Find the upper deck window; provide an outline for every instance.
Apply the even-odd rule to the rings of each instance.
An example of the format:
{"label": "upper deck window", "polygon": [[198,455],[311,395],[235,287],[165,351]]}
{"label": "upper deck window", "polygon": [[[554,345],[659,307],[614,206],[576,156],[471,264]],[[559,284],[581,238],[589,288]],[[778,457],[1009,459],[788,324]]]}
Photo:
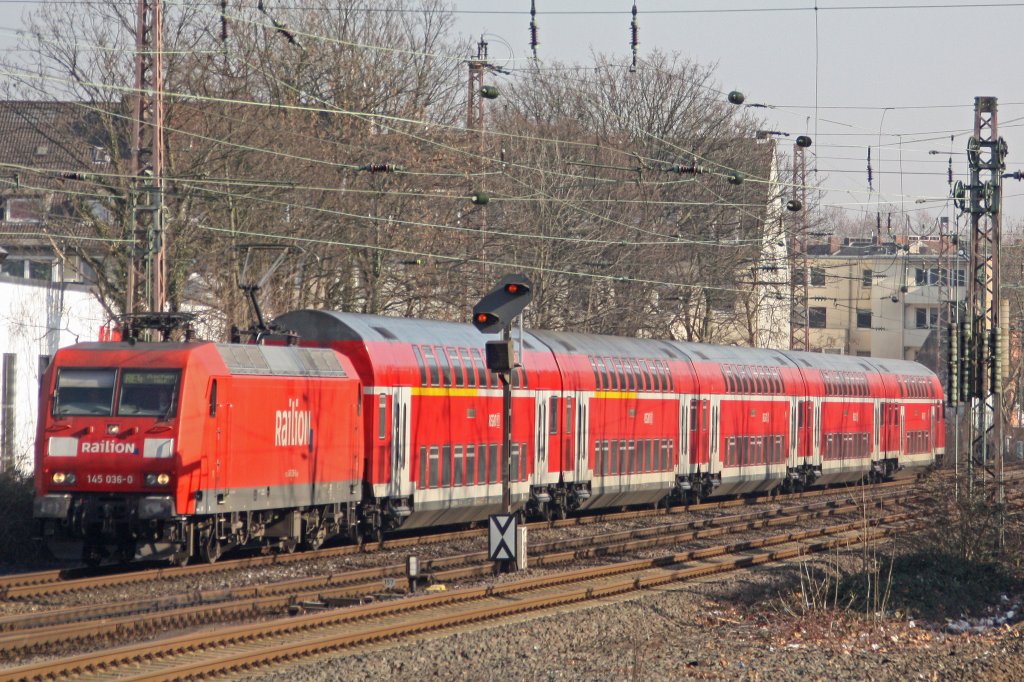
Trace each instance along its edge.
{"label": "upper deck window", "polygon": [[178,392],[180,380],[180,372],[176,370],[146,370],[139,369],[122,371],[120,396],[118,407],[118,416],[152,416],[166,418],[176,413]]}
{"label": "upper deck window", "polygon": [[53,415],[57,417],[85,415],[96,416],[111,416],[112,410],[116,371],[115,369],[78,369],[62,368],[58,373],[57,384],[53,406]]}

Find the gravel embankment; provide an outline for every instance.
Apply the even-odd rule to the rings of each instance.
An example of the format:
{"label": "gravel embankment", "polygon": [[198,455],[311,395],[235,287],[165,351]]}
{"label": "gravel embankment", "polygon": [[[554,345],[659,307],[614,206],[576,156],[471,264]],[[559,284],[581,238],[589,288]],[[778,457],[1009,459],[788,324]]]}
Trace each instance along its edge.
{"label": "gravel embankment", "polygon": [[1024,640],[1020,624],[981,625],[972,633],[947,633],[948,623],[927,623],[896,616],[877,622],[846,610],[794,612],[791,591],[799,585],[799,566],[791,564],[739,574],[730,578],[660,590],[632,600],[493,626],[476,632],[463,631],[345,656],[327,656],[247,678],[261,682],[344,680],[674,680],[1024,680]]}

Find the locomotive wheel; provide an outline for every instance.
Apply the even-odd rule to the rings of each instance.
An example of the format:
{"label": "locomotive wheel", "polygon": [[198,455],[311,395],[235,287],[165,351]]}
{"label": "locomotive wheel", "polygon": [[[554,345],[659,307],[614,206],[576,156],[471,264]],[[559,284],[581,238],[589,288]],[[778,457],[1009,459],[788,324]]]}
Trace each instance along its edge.
{"label": "locomotive wheel", "polygon": [[298,544],[297,540],[294,538],[287,538],[282,540],[279,546],[279,553],[291,554],[295,552],[297,548]]}
{"label": "locomotive wheel", "polygon": [[558,520],[565,520],[568,515],[568,511],[565,505],[556,505],[555,512]]}
{"label": "locomotive wheel", "polygon": [[326,529],[321,525],[307,531],[303,545],[308,550],[314,551],[320,548],[323,544],[326,538]]}
{"label": "locomotive wheel", "polygon": [[214,563],[222,556],[223,547],[216,537],[211,537],[202,543],[200,550],[200,558],[207,563]]}

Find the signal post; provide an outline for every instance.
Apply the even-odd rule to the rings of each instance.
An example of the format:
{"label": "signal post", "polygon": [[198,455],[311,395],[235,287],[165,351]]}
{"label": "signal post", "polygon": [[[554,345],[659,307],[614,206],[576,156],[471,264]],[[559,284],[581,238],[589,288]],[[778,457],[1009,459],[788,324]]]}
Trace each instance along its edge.
{"label": "signal post", "polygon": [[502,423],[503,435],[502,458],[502,499],[503,515],[492,515],[489,522],[490,558],[496,562],[500,568],[509,569],[516,565],[516,549],[517,525],[512,511],[511,492],[512,463],[511,458],[512,432],[512,370],[520,364],[515,362],[515,353],[511,336],[511,323],[531,301],[533,296],[532,282],[523,274],[510,274],[501,278],[496,287],[484,296],[473,309],[473,324],[484,334],[501,333],[501,340],[486,341],[485,358],[488,370],[497,373],[502,384]]}

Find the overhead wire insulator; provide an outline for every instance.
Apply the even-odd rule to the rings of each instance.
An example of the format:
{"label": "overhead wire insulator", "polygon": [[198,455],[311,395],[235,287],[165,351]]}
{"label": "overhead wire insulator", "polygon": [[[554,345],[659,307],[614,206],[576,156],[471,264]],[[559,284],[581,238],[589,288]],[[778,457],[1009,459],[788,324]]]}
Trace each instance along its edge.
{"label": "overhead wire insulator", "polygon": [[743,174],[738,171],[733,171],[727,174],[727,181],[731,184],[735,185],[739,185],[743,183],[744,179]]}
{"label": "overhead wire insulator", "polygon": [[802,202],[798,199],[793,198],[787,202],[786,207],[789,211],[798,212],[802,210],[803,206]]}
{"label": "overhead wire insulator", "polygon": [[958,341],[959,331],[957,325],[951,324],[947,328],[948,338],[947,371],[947,403],[952,404],[959,402],[959,384],[960,364],[959,345]]}
{"label": "overhead wire insulator", "polygon": [[489,203],[490,199],[489,195],[485,192],[481,191],[477,191],[472,194],[470,198],[471,202],[475,205],[486,205]]}
{"label": "overhead wire insulator", "polygon": [[704,167],[694,163],[688,166],[684,166],[679,164],[675,164],[665,169],[668,172],[673,172],[679,174],[703,174],[707,172]]}
{"label": "overhead wire insulator", "polygon": [[385,163],[371,163],[360,167],[356,170],[372,173],[390,173],[402,171],[403,168],[395,164]]}
{"label": "overhead wire insulator", "polygon": [[638,39],[638,25],[637,16],[638,12],[635,0],[632,9],[632,19],[630,28],[631,32],[631,41],[632,61],[630,69],[630,72],[635,72],[637,64],[637,55],[639,42]]}
{"label": "overhead wire insulator", "polygon": [[808,148],[812,146],[812,140],[810,136],[805,135],[801,135],[797,137],[795,142],[797,146],[804,148]]}
{"label": "overhead wire insulator", "polygon": [[538,34],[538,27],[536,21],[536,11],[535,0],[531,0],[531,18],[529,32],[530,30],[530,45],[534,59],[537,60],[537,46],[539,45]]}
{"label": "overhead wire insulator", "polygon": [[872,147],[868,146],[867,151],[867,179],[869,190],[873,190],[873,178],[871,160],[871,148]]}
{"label": "overhead wire insulator", "polygon": [[499,97],[500,93],[499,89],[493,85],[485,85],[480,88],[479,93],[482,98],[487,99],[495,99]]}
{"label": "overhead wire insulator", "polygon": [[228,35],[227,5],[227,0],[221,0],[221,31],[220,38],[222,42],[226,42]]}
{"label": "overhead wire insulator", "polygon": [[728,93],[727,99],[729,103],[736,105],[740,105],[744,103],[745,99],[745,95],[739,91],[735,90]]}

